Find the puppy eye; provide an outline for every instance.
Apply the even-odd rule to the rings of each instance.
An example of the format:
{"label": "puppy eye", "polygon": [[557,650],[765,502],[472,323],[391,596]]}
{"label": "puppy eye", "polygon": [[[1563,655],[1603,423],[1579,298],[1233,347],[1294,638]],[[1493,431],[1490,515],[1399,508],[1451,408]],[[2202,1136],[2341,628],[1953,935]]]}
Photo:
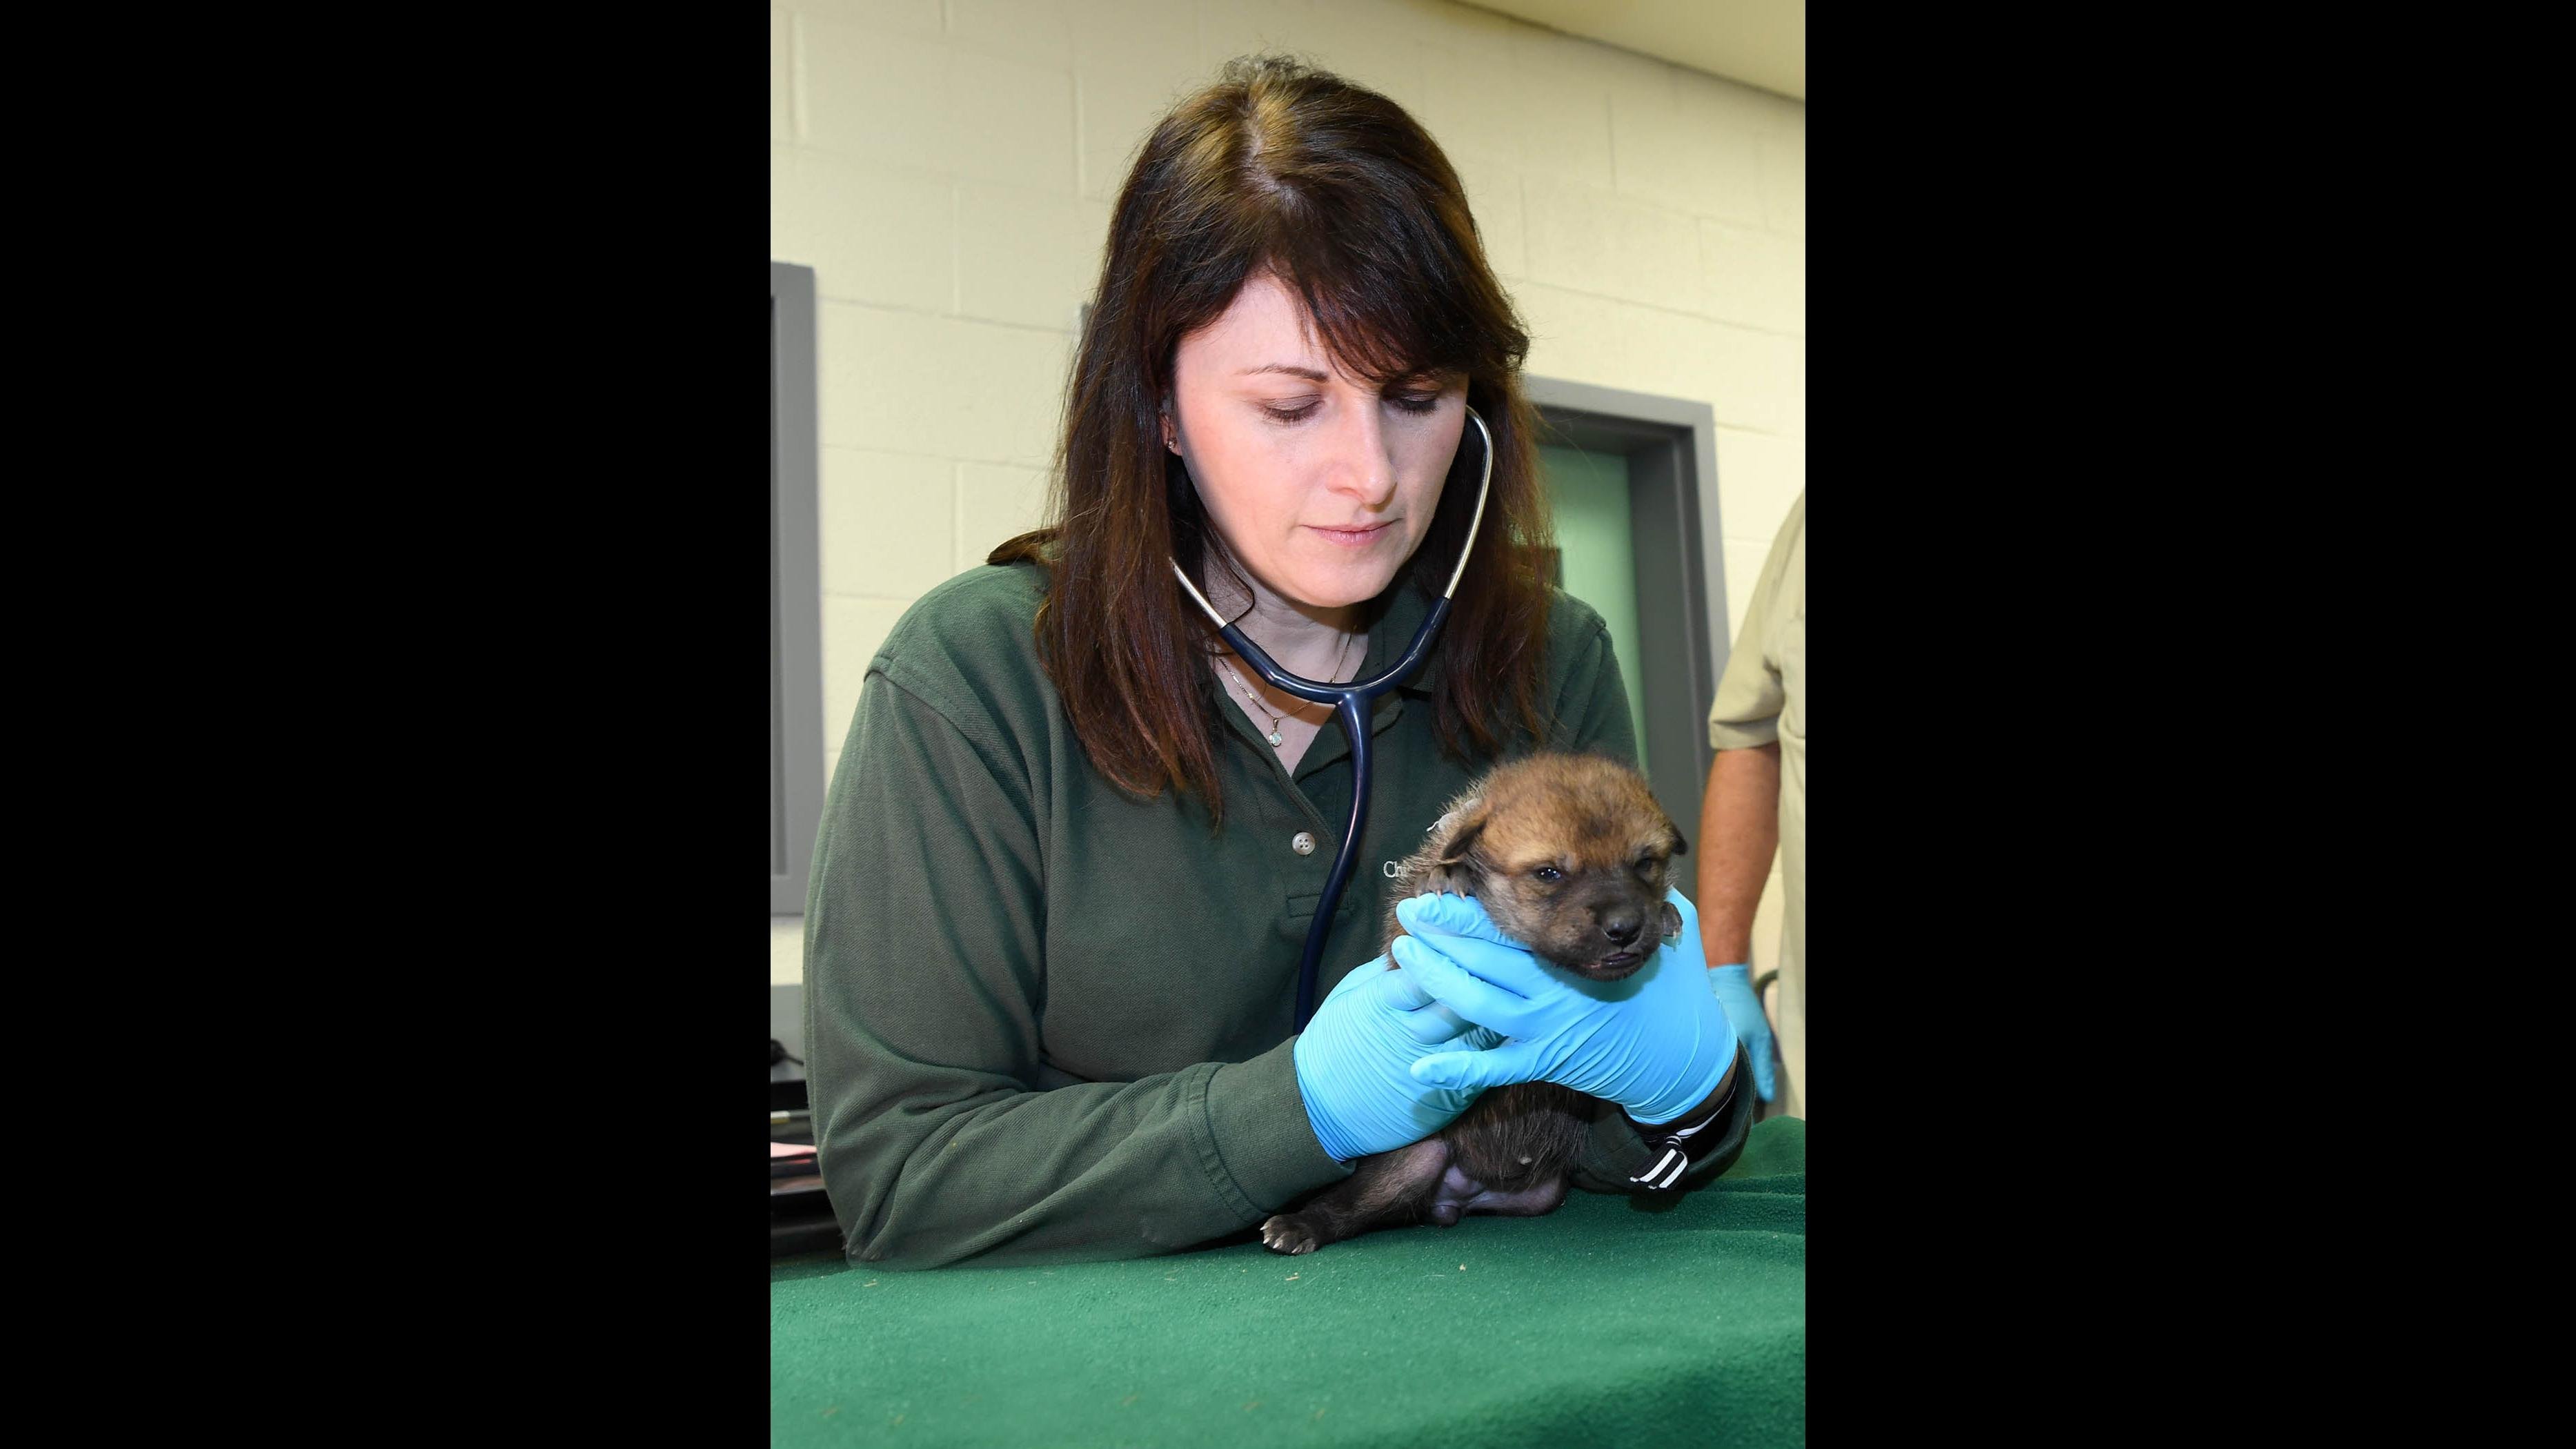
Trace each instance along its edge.
{"label": "puppy eye", "polygon": [[1540,866],[1531,872],[1534,878],[1546,883],[1554,883],[1562,880],[1562,872],[1552,866]]}

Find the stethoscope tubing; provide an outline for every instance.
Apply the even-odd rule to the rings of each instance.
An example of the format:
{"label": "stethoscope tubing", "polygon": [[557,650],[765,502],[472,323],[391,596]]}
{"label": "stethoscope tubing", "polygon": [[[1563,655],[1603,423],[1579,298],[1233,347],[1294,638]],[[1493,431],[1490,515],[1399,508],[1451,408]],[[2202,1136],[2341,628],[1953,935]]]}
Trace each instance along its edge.
{"label": "stethoscope tubing", "polygon": [[1479,493],[1464,546],[1445,591],[1432,605],[1401,659],[1371,681],[1350,683],[1318,683],[1286,671],[1234,624],[1224,620],[1174,559],[1173,572],[1231,648],[1273,686],[1293,696],[1331,707],[1349,742],[1354,774],[1354,796],[1349,824],[1308,930],[1301,959],[1294,1021],[1301,1032],[1313,1016],[1320,958],[1333,916],[1355,865],[1371,796],[1373,742],[1367,720],[1375,701],[1411,678],[1424,663],[1449,612],[1488,499],[1494,452],[1489,429],[1471,406],[1465,412],[1483,437],[1484,453]]}

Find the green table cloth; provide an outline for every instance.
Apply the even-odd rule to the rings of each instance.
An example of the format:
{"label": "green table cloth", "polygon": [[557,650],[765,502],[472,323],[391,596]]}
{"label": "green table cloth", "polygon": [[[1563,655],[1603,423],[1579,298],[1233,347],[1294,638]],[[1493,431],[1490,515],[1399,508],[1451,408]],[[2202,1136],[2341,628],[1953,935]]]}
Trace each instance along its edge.
{"label": "green table cloth", "polygon": [[1735,1166],[1708,1187],[1664,1202],[1574,1192],[1556,1213],[1535,1219],[1471,1217],[1453,1229],[1423,1227],[1375,1233],[1291,1259],[1256,1242],[1120,1262],[882,1272],[847,1266],[836,1252],[773,1263],[771,1345],[773,1443],[1065,1446],[1453,1445],[1468,1449],[1596,1443],[1782,1445],[1804,1442],[1804,1120],[1760,1122]]}

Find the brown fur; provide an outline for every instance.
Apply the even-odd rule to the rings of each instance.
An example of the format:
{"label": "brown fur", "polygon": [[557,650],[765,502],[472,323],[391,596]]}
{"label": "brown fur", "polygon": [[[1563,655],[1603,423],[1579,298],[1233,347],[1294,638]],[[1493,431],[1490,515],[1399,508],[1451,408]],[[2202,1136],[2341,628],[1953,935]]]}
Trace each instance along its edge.
{"label": "brown fur", "polygon": [[[1613,982],[1633,973],[1681,923],[1665,895],[1686,844],[1641,777],[1620,763],[1597,757],[1542,753],[1496,768],[1451,803],[1419,852],[1399,865],[1389,896],[1385,942],[1405,934],[1393,906],[1423,892],[1451,892],[1476,898],[1499,929],[1554,963],[1589,979]],[[1466,1213],[1539,1214],[1557,1207],[1591,1125],[1610,1104],[1547,1082],[1488,1090],[1444,1131],[1421,1143],[1361,1160],[1351,1178],[1263,1225],[1262,1239],[1276,1251],[1298,1253],[1374,1229],[1429,1221],[1448,1227]]]}

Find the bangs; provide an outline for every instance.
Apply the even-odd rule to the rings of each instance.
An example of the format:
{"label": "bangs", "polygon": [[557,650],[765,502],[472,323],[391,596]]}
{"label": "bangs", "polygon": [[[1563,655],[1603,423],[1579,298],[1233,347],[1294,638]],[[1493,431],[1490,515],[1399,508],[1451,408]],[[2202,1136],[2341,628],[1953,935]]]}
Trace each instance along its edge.
{"label": "bangs", "polygon": [[1309,322],[1335,363],[1352,376],[1379,385],[1432,372],[1474,375],[1493,370],[1495,362],[1457,268],[1429,264],[1423,246],[1403,246],[1399,252],[1413,264],[1398,264],[1378,238],[1364,251],[1337,230],[1302,227],[1286,225],[1254,270],[1271,270],[1302,302]]}
{"label": "bangs", "polygon": [[1435,369],[1490,376],[1518,365],[1508,311],[1497,306],[1471,215],[1456,174],[1428,137],[1409,125],[1388,125],[1378,153],[1354,156],[1313,133],[1263,144],[1248,134],[1237,163],[1256,202],[1249,219],[1260,259],[1301,298],[1328,351],[1350,374],[1378,384]]}

